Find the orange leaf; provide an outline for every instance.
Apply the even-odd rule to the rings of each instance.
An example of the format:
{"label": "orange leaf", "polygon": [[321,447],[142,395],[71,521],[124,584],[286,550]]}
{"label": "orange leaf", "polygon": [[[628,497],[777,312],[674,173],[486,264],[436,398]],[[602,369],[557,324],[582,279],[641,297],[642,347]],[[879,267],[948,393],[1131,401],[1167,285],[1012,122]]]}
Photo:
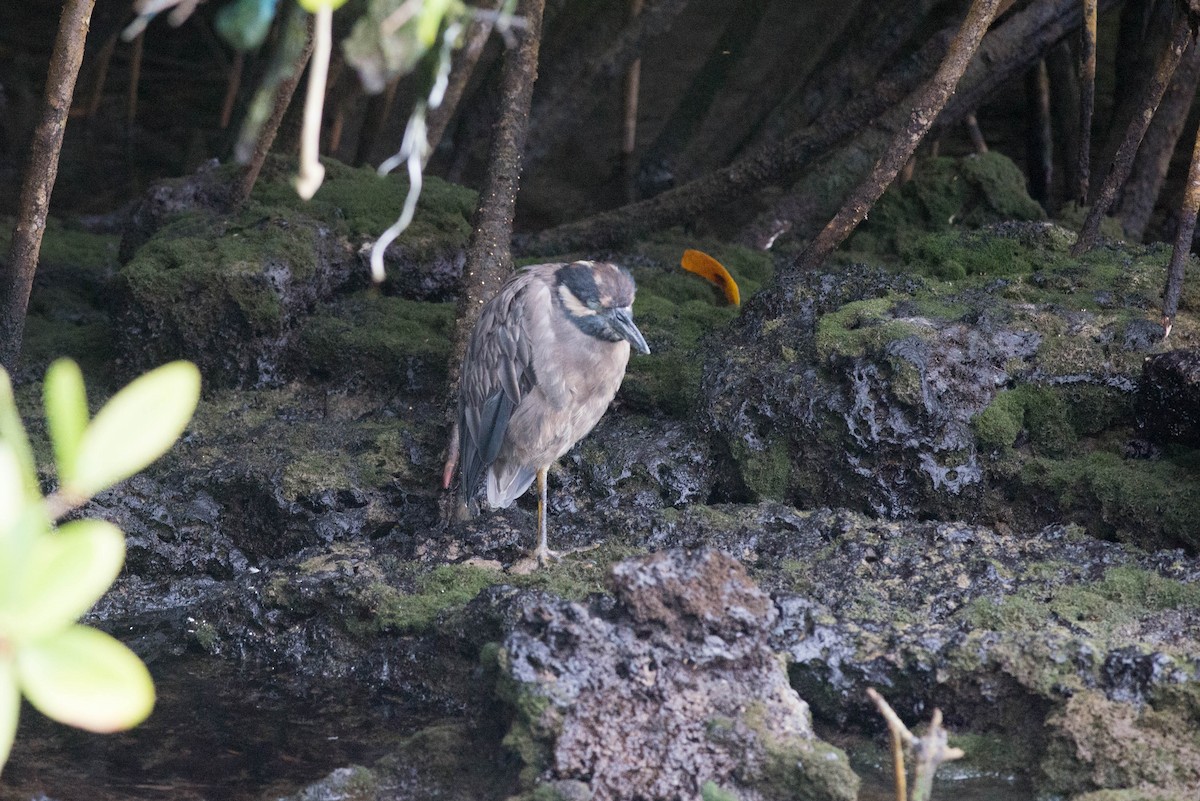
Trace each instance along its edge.
{"label": "orange leaf", "polygon": [[724,266],[711,256],[699,250],[687,249],[683,254],[681,265],[685,270],[700,275],[723,290],[726,300],[731,305],[740,305],[740,295],[738,286],[733,278]]}

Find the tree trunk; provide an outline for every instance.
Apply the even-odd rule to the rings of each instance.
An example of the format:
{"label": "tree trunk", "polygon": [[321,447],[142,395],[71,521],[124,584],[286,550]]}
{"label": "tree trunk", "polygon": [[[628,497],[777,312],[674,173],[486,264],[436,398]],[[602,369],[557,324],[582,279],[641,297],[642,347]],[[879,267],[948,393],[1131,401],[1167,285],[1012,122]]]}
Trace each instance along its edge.
{"label": "tree trunk", "polygon": [[1096,50],[1098,9],[1096,0],[1084,0],[1084,20],[1081,32],[1079,83],[1080,108],[1078,141],[1076,201],[1081,205],[1086,205],[1090,190],[1090,168],[1091,134],[1094,110],[1096,67]]}
{"label": "tree trunk", "polygon": [[906,127],[892,141],[868,178],[854,190],[839,212],[804,250],[793,264],[790,272],[813,269],[821,264],[866,216],[871,207],[908,161],[957,86],[1000,7],[1001,0],[973,0],[965,20],[933,78],[920,89]]}
{"label": "tree trunk", "polygon": [[1183,202],[1180,210],[1172,257],[1168,269],[1168,280],[1164,291],[1163,312],[1164,339],[1169,336],[1174,318],[1177,311],[1182,289],[1185,267],[1190,257],[1200,202],[1200,131],[1198,131],[1193,151]]}
{"label": "tree trunk", "polygon": [[503,67],[500,112],[489,159],[489,168],[482,187],[471,238],[467,251],[448,375],[447,415],[452,431],[443,481],[447,486],[458,457],[457,408],[462,365],[470,337],[484,304],[495,295],[512,271],[511,244],[515,206],[528,127],[532,94],[536,78],[545,0],[520,0],[517,13],[526,20],[524,28],[515,30],[518,40],[517,46],[506,53]]}
{"label": "tree trunk", "polygon": [[1090,249],[1095,243],[1102,218],[1111,207],[1117,191],[1129,176],[1138,147],[1186,49],[1193,41],[1189,17],[1185,11],[1180,10],[1175,21],[1170,46],[1161,54],[1157,69],[1144,93],[1140,109],[1134,116],[1094,204],[1089,212],[1077,241],[1071,250],[1072,256],[1078,256]]}
{"label": "tree trunk", "polygon": [[1169,167],[1171,159],[1183,130],[1200,80],[1200,45],[1194,42],[1186,52],[1144,138],[1135,160],[1130,179],[1123,189],[1118,213],[1127,237],[1134,241],[1142,240]]}
{"label": "tree trunk", "polygon": [[17,220],[11,242],[7,267],[0,286],[0,363],[11,373],[16,367],[20,353],[29,298],[37,266],[51,195],[57,174],[60,152],[95,0],[67,0],[64,5],[47,77],[42,117],[33,135],[20,198]]}

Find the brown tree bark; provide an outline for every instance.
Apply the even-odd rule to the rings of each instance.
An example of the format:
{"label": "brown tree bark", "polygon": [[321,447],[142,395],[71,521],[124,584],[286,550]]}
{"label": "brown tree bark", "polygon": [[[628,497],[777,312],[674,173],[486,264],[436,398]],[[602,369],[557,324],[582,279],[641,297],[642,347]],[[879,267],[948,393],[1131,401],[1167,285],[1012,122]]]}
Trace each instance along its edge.
{"label": "brown tree bark", "polygon": [[840,211],[804,250],[793,265],[793,269],[810,270],[822,264],[828,256],[854,229],[865,217],[870,208],[891,183],[910,158],[957,86],[1000,6],[1002,0],[973,0],[963,25],[951,44],[945,58],[932,79],[920,89],[907,125],[893,140],[866,180],[855,189]]}
{"label": "brown tree bark", "polygon": [[35,274],[53,187],[56,179],[60,152],[95,0],[67,0],[64,4],[46,82],[42,117],[33,135],[19,202],[18,215],[10,247],[8,261],[0,282],[0,364],[12,373],[19,359],[29,298]]}
{"label": "brown tree bark", "polygon": [[1168,279],[1164,292],[1163,315],[1164,339],[1169,336],[1181,294],[1185,268],[1191,252],[1200,202],[1200,131],[1198,131],[1193,151],[1184,198],[1180,210],[1172,257],[1168,269]]}
{"label": "brown tree bark", "polygon": [[[291,73],[282,78],[276,88],[274,104],[270,115],[263,125],[250,158],[245,165],[239,177],[232,200],[235,205],[240,205],[249,198],[265,160],[270,151],[314,48],[314,17],[307,15],[307,33],[305,43],[293,66]],[[296,9],[291,13],[303,13]]]}
{"label": "brown tree bark", "polygon": [[511,243],[516,199],[526,141],[533,88],[536,78],[545,0],[520,0],[517,13],[526,20],[524,27],[516,30],[518,44],[505,54],[501,83],[500,112],[474,222],[473,233],[467,250],[448,374],[447,415],[452,431],[443,481],[448,483],[458,456],[457,406],[462,364],[470,337],[484,304],[496,293],[512,271]]}
{"label": "brown tree bark", "polygon": [[1193,42],[1184,55],[1139,148],[1130,177],[1122,191],[1117,213],[1127,237],[1134,241],[1142,240],[1169,167],[1172,156],[1181,135],[1200,81],[1200,44]]}
{"label": "brown tree bark", "polygon": [[1117,191],[1129,176],[1138,147],[1186,49],[1193,40],[1188,14],[1181,10],[1177,16],[1170,45],[1161,55],[1159,62],[1151,81],[1145,92],[1140,110],[1131,121],[1113,164],[1086,219],[1077,241],[1071,250],[1072,256],[1078,256],[1088,251],[1095,243],[1103,216],[1112,205]]}
{"label": "brown tree bark", "polygon": [[1080,89],[1079,93],[1080,101],[1079,144],[1076,174],[1078,182],[1076,189],[1076,200],[1081,205],[1086,205],[1089,194],[1090,172],[1091,129],[1094,110],[1096,66],[1096,45],[1098,9],[1096,0],[1083,0],[1084,22],[1081,30],[1080,67]]}

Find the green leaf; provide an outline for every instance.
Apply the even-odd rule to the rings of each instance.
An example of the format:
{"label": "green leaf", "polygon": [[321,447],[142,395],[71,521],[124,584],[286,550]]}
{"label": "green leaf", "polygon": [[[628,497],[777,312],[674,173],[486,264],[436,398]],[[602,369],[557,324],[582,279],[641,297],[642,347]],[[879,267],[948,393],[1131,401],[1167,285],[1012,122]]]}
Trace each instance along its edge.
{"label": "green leaf", "polygon": [[43,403],[49,431],[53,446],[60,482],[67,484],[71,483],[83,434],[87,426],[89,417],[83,376],[77,364],[69,359],[58,359],[47,369],[43,389]]}
{"label": "green leaf", "polygon": [[155,697],[153,684],[147,668],[132,651],[109,635],[94,629],[76,625],[46,639],[23,644],[16,652],[17,680],[26,697],[34,707],[47,716],[63,723],[96,732],[111,732],[132,727],[143,721],[153,708]]}
{"label": "green leaf", "polygon": [[7,638],[16,643],[42,638],[71,624],[91,608],[115,580],[124,561],[125,551],[124,535],[115,525],[99,520],[79,520],[64,524],[56,532],[36,538],[21,570],[15,577],[15,586],[2,620]]}
{"label": "green leaf", "polygon": [[237,50],[246,51],[259,47],[269,31],[275,15],[277,0],[235,0],[221,7],[214,19],[214,26],[223,40]]}
{"label": "green leaf", "polygon": [[68,494],[86,498],[136,473],[167,451],[184,430],[197,405],[200,389],[200,373],[191,362],[177,361],[160,367],[138,378],[115,395],[97,414],[84,433],[71,483],[63,487]]}
{"label": "green leaf", "polygon": [[20,697],[13,665],[9,657],[0,654],[0,769],[1,771],[8,757],[14,740],[18,722]]}
{"label": "green leaf", "polygon": [[7,443],[16,457],[20,466],[27,497],[40,500],[41,496],[33,454],[17,409],[9,376],[4,369],[0,367],[0,441]]}
{"label": "green leaf", "polygon": [[335,11],[347,2],[347,0],[297,0],[298,4],[306,11],[310,13],[315,13],[324,7],[328,7]]}
{"label": "green leaf", "polygon": [[25,488],[21,473],[21,466],[11,446],[6,441],[0,441],[0,540],[5,539],[19,517],[26,502]]}

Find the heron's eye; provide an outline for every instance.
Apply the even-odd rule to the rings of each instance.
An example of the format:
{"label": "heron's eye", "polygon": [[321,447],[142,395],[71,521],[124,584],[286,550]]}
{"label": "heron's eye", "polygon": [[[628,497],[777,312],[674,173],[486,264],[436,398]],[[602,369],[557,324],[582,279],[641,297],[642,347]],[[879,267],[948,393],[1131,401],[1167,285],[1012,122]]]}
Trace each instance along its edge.
{"label": "heron's eye", "polygon": [[599,311],[601,308],[601,303],[597,300],[594,299],[587,302],[587,307],[593,311]]}

